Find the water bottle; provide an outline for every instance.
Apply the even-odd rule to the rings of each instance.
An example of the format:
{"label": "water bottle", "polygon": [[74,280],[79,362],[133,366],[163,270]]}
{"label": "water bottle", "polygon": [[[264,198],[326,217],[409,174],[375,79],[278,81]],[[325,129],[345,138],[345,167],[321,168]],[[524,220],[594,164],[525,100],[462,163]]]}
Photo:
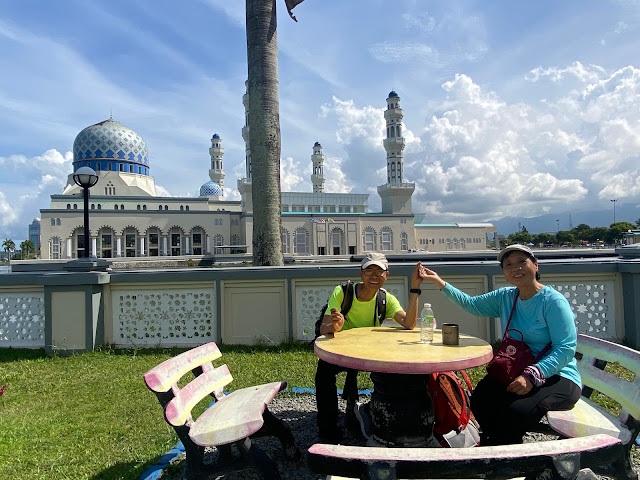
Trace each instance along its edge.
{"label": "water bottle", "polygon": [[433,311],[430,303],[425,303],[420,315],[420,342],[430,344],[433,342],[433,338],[434,330],[436,327],[436,322]]}

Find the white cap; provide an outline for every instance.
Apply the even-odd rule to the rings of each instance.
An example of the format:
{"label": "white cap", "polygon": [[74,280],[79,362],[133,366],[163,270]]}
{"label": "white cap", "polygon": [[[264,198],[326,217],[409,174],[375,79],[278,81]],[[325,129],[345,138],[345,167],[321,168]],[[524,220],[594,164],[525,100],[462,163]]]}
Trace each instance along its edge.
{"label": "white cap", "polygon": [[431,304],[429,303],[424,303],[424,307],[426,308],[427,307],[431,307]]}
{"label": "white cap", "polygon": [[500,262],[502,262],[503,257],[507,254],[514,251],[518,251],[522,252],[526,254],[535,260],[535,256],[532,250],[528,247],[524,245],[515,244],[509,246],[505,248],[498,254],[497,259]]}
{"label": "white cap", "polygon": [[385,270],[388,270],[388,262],[386,258],[383,254],[376,252],[373,252],[366,254],[361,263],[361,269],[364,269],[371,265],[376,265]]}

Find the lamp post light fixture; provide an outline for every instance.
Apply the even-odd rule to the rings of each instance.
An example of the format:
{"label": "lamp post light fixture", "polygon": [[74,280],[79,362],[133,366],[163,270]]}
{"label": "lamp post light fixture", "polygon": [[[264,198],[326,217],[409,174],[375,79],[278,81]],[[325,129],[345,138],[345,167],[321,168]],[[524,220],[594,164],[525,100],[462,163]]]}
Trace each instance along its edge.
{"label": "lamp post light fixture", "polygon": [[618,200],[619,199],[612,199],[609,201],[613,202],[613,223],[616,223],[616,204]]}
{"label": "lamp post light fixture", "polygon": [[84,166],[78,169],[73,175],[74,182],[83,189],[84,203],[84,257],[89,259],[90,255],[89,242],[90,244],[89,221],[89,188],[93,187],[98,181],[98,176],[92,168]]}

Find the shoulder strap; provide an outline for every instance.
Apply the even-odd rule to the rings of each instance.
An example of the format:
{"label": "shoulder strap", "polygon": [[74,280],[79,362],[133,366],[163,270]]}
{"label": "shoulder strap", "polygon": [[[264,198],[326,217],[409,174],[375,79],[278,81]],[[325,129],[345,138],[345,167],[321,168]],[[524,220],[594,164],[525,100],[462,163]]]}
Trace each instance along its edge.
{"label": "shoulder strap", "polygon": [[343,299],[341,305],[341,312],[343,316],[347,316],[346,315],[352,306],[354,293],[353,288],[353,283],[350,279],[346,283],[342,283]]}
{"label": "shoulder strap", "polygon": [[504,338],[508,337],[509,326],[514,312],[516,307],[518,296],[519,298],[519,292],[520,291],[516,290],[516,294],[512,308],[509,317],[505,330],[503,337]]}
{"label": "shoulder strap", "polygon": [[377,295],[377,299],[374,314],[374,327],[376,324],[380,325],[386,317],[386,290],[379,288]]}

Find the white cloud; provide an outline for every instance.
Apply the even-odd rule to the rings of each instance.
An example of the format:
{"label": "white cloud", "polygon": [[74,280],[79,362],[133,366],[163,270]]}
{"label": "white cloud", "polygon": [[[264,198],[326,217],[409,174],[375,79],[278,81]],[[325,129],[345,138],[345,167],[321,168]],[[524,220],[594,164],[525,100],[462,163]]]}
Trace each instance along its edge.
{"label": "white cloud", "polygon": [[[0,191],[0,226],[6,228],[10,226],[19,219],[15,208],[13,208],[2,191]],[[10,235],[6,236],[10,238]]]}
{"label": "white cloud", "polygon": [[306,181],[303,175],[307,173],[310,175],[311,171],[310,165],[303,166],[291,157],[287,157],[280,160],[280,178],[281,190],[282,192],[303,191],[308,191],[310,181]]}
{"label": "white cloud", "polygon": [[584,83],[589,83],[598,82],[606,73],[603,67],[595,65],[583,65],[581,62],[577,61],[565,68],[551,67],[547,68],[537,67],[524,76],[528,80],[534,83],[540,81],[544,78],[548,78],[553,82],[559,82],[563,80],[569,75]]}

